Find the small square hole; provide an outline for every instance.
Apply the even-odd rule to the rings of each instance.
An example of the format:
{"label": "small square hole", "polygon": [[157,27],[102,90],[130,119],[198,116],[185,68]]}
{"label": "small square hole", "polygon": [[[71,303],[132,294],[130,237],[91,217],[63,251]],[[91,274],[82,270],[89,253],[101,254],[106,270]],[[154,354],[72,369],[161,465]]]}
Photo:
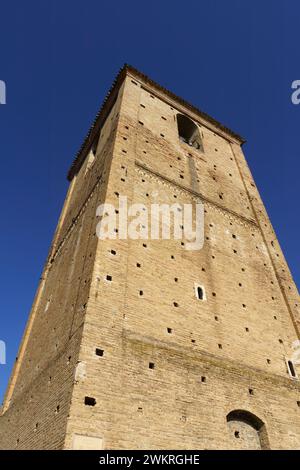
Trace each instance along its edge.
{"label": "small square hole", "polygon": [[251,388],[249,388],[248,391],[249,391],[249,395],[254,395],[254,390]]}
{"label": "small square hole", "polygon": [[172,334],[172,328],[167,328],[167,330],[168,334]]}
{"label": "small square hole", "polygon": [[205,376],[201,376],[201,382],[204,383],[206,382],[206,377]]}
{"label": "small square hole", "polygon": [[102,357],[104,354],[104,350],[97,348],[95,350],[95,354],[98,356]]}
{"label": "small square hole", "polygon": [[88,406],[95,406],[96,404],[96,399],[94,397],[90,397],[86,396],[84,400],[84,404]]}
{"label": "small square hole", "polygon": [[107,275],[106,278],[106,280],[111,281],[112,281],[112,276],[111,275]]}
{"label": "small square hole", "polygon": [[153,362],[149,362],[149,369],[153,369],[152,370],[155,368],[155,364]]}

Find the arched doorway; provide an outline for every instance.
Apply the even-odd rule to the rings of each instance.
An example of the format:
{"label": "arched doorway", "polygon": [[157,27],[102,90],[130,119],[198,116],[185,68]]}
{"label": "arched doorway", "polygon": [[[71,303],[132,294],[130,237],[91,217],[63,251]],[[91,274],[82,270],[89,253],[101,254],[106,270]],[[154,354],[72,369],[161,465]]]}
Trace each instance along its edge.
{"label": "arched doorway", "polygon": [[250,412],[243,410],[233,410],[226,417],[230,439],[232,445],[232,449],[251,450],[269,449],[269,444],[265,425],[262,420]]}

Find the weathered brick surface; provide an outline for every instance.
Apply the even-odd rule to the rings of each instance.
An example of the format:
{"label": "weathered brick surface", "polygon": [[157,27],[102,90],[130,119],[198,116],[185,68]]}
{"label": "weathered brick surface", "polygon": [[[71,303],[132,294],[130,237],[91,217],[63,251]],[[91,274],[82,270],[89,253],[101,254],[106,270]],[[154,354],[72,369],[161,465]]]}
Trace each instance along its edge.
{"label": "weathered brick surface", "polygon": [[[84,435],[96,439],[85,440],[87,446],[98,445],[107,448],[172,448],[187,449],[254,448],[261,445],[256,431],[244,423],[226,422],[226,416],[233,410],[246,410],[264,422],[269,448],[300,449],[299,381],[290,378],[286,364],[292,353],[292,342],[298,339],[299,331],[298,293],[240,147],[239,142],[139,77],[128,74],[102,130],[95,159],[89,154],[71,185],[43,276],[43,281],[19,355],[20,367],[15,368],[0,425],[0,448],[72,448]],[[128,196],[128,203],[190,203],[203,202],[205,209],[205,244],[200,251],[187,251],[180,240],[119,240],[97,240],[95,208],[104,201],[118,206],[121,195]],[[205,152],[200,152],[179,141],[176,120],[177,112],[183,112],[198,123]],[[195,283],[204,286],[206,298],[202,302],[195,298]],[[84,405],[85,397],[95,398],[95,406]],[[102,356],[95,354],[96,347],[104,352]]]}

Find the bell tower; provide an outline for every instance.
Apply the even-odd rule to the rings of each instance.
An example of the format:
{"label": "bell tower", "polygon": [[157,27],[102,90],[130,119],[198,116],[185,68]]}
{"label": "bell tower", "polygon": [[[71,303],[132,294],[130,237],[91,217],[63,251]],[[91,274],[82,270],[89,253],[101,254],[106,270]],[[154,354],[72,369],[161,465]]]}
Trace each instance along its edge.
{"label": "bell tower", "polygon": [[[7,390],[0,419],[0,449],[295,449],[300,447],[299,326],[299,295],[242,151],[243,138],[131,67],[126,65],[120,71],[70,169],[68,176],[70,185]],[[129,208],[138,203],[148,208],[153,204],[202,204],[204,208],[204,243],[200,250],[187,250],[185,240],[120,237],[120,200],[125,197]],[[99,206],[105,203],[113,207],[116,215],[112,238],[98,238]]]}

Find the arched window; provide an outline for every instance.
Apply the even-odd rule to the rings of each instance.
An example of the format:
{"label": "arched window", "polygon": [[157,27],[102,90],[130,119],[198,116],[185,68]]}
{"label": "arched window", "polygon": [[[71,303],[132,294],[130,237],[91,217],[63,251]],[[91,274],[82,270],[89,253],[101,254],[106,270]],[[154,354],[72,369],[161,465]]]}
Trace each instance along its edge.
{"label": "arched window", "polygon": [[265,425],[262,420],[250,412],[243,410],[233,410],[228,414],[226,418],[230,434],[231,443],[233,449],[246,449],[250,450],[269,449],[269,444]]}
{"label": "arched window", "polygon": [[180,114],[177,114],[177,119],[178,131],[180,140],[197,149],[203,151],[203,146],[198,127],[193,121],[184,115]]}

